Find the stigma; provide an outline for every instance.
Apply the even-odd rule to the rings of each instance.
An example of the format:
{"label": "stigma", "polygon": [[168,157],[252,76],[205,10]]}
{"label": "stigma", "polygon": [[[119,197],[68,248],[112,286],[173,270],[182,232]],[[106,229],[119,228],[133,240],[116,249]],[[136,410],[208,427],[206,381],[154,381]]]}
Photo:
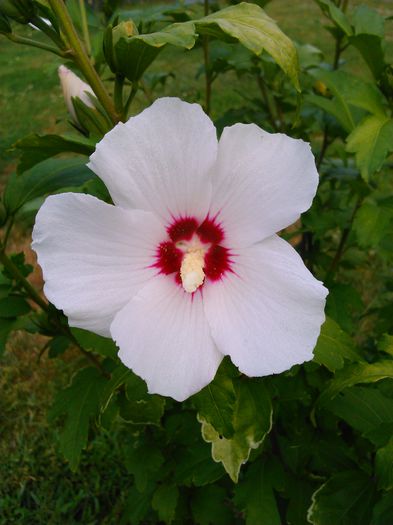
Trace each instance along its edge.
{"label": "stigma", "polygon": [[189,293],[193,293],[203,284],[205,277],[204,269],[205,261],[205,251],[201,248],[191,248],[184,254],[180,269],[180,274],[182,285],[185,291]]}

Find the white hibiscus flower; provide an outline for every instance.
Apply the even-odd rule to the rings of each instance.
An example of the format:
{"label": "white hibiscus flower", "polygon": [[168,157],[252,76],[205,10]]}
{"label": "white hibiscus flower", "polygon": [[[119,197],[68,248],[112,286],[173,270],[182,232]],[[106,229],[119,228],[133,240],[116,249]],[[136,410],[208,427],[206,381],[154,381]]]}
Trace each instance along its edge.
{"label": "white hibiscus flower", "polygon": [[186,103],[176,98],[163,98],[126,123],[120,123],[104,137],[91,157],[89,166],[106,184],[115,205],[107,204],[90,195],[67,193],[49,197],[39,211],[33,233],[33,246],[43,271],[46,297],[68,316],[70,325],[111,337],[117,342],[121,361],[147,382],[149,391],[182,400],[200,390],[212,380],[224,355],[229,355],[236,366],[248,376],[261,376],[281,372],[310,359],[323,321],[326,289],[306,268],[297,252],[275,233],[294,222],[310,206],[318,185],[318,176],[309,144],[282,134],[269,134],[255,125],[237,124],[224,130],[218,143],[214,125],[198,105]]}

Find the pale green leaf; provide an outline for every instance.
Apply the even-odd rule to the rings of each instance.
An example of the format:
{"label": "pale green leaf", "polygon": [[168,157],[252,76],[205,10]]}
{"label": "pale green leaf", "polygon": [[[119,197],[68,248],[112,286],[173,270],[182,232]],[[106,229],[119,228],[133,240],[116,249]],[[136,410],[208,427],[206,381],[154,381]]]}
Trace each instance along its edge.
{"label": "pale green leaf", "polygon": [[221,462],[233,481],[237,482],[241,466],[249,457],[251,450],[258,448],[271,428],[272,422],[272,408],[269,394],[261,381],[248,379],[239,379],[236,385],[236,402],[233,420],[234,434],[229,440],[223,437],[209,424],[203,418],[199,418],[202,425],[202,435],[204,440],[212,444],[212,457],[217,462]]}
{"label": "pale green leaf", "polygon": [[280,30],[275,21],[268,16],[258,5],[244,2],[221,10],[193,22],[196,26],[198,33],[211,35],[220,39],[235,39],[258,56],[265,50],[269,54],[288,76],[298,91],[300,91],[298,76],[298,61],[296,49],[292,41]]}
{"label": "pale green leaf", "polygon": [[357,165],[361,172],[363,179],[367,182],[374,173],[380,170],[388,154],[393,151],[393,119],[383,115],[373,115],[367,117],[352,131],[347,140],[347,144],[346,148],[348,152],[355,153]]}

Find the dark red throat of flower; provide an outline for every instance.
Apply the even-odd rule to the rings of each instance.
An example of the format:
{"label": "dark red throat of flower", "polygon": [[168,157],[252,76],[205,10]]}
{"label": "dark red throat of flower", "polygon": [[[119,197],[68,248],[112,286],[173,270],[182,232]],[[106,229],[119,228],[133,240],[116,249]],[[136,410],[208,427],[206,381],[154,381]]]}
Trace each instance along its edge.
{"label": "dark red throat of flower", "polygon": [[225,237],[223,227],[214,220],[208,217],[200,224],[195,217],[186,217],[174,220],[167,228],[168,238],[159,244],[157,248],[155,266],[161,274],[170,275],[174,274],[176,281],[190,292],[185,285],[185,273],[189,277],[197,276],[198,272],[202,272],[201,283],[205,280],[216,281],[222,278],[226,272],[231,271],[232,262],[228,248],[222,245]]}

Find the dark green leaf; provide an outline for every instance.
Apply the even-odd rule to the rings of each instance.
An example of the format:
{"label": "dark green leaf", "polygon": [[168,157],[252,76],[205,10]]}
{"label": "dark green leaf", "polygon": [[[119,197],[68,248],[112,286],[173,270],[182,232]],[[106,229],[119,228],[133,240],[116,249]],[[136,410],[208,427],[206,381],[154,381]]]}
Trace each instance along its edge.
{"label": "dark green leaf", "polygon": [[141,494],[133,485],[129,490],[128,496],[125,503],[122,517],[121,524],[139,525],[146,517],[151,509],[151,500],[152,494],[148,491]]}
{"label": "dark green leaf", "polygon": [[9,213],[15,213],[27,202],[39,197],[56,192],[64,188],[77,187],[82,185],[88,180],[96,176],[85,166],[85,162],[78,159],[48,159],[35,166],[30,170],[18,176],[14,174],[10,178],[6,187],[4,197],[4,203]]}
{"label": "dark green leaf", "polygon": [[265,460],[258,460],[250,466],[241,482],[235,490],[235,503],[240,509],[245,511],[246,517],[246,525],[281,525],[281,521],[273,489],[275,485],[275,477],[272,463]]}
{"label": "dark green leaf", "polygon": [[14,147],[22,151],[22,155],[18,166],[17,173],[21,174],[44,160],[64,152],[72,152],[87,156],[91,155],[94,151],[95,145],[93,141],[77,135],[66,135],[62,136],[56,135],[45,135],[41,136],[37,134],[32,134],[16,142]]}
{"label": "dark green leaf", "polygon": [[191,502],[191,508],[194,522],[198,525],[232,525],[234,521],[234,518],[228,507],[225,503],[226,493],[224,489],[216,485],[210,485],[199,489],[194,493]]}
{"label": "dark green leaf", "polygon": [[4,318],[9,319],[17,317],[26,314],[30,311],[30,306],[24,298],[17,296],[9,296],[0,300],[0,318]]}
{"label": "dark green leaf", "polygon": [[77,328],[72,328],[71,330],[74,336],[78,342],[84,349],[92,351],[101,355],[105,357],[109,357],[114,359],[117,355],[118,350],[113,340],[90,332],[89,331]]}
{"label": "dark green leaf", "polygon": [[208,484],[213,483],[224,475],[224,470],[221,465],[212,461],[209,447],[205,442],[189,445],[185,450],[178,453],[175,471],[175,480],[177,484],[201,486]]}
{"label": "dark green leaf", "polygon": [[385,70],[386,66],[382,41],[380,37],[372,34],[359,34],[349,37],[349,42],[359,51],[373,75],[376,79],[380,79]]}
{"label": "dark green leaf", "polygon": [[386,360],[371,364],[365,363],[349,366],[337,372],[334,378],[322,393],[318,401],[318,403],[322,406],[332,399],[345,389],[360,383],[371,383],[379,381],[386,378],[393,378],[393,361]]}
{"label": "dark green leaf", "polygon": [[383,206],[372,200],[366,200],[361,206],[357,212],[353,224],[353,228],[356,234],[359,245],[366,248],[376,248],[385,237],[389,226],[393,218],[393,210],[388,207]]}
{"label": "dark green leaf", "polygon": [[179,493],[177,486],[164,484],[159,486],[159,488],[155,492],[152,499],[152,505],[153,509],[157,511],[160,520],[167,524],[171,524],[173,520],[174,520]]}
{"label": "dark green leaf", "polygon": [[98,414],[100,405],[100,397],[106,382],[106,380],[96,368],[89,367],[81,370],[73,377],[71,385],[67,388],[57,394],[54,404],[50,412],[50,417],[53,419],[65,414],[66,415],[63,429],[60,436],[60,448],[62,453],[69,462],[71,470],[75,471],[79,463],[81,451],[86,447],[87,443],[89,424]]}
{"label": "dark green leaf", "polygon": [[393,490],[383,494],[378,502],[374,505],[371,523],[371,525],[391,525],[392,521],[393,511]]}
{"label": "dark green leaf", "polygon": [[197,394],[193,396],[192,400],[198,411],[199,417],[212,425],[217,432],[227,438],[231,437],[234,431],[232,422],[235,406],[236,398],[233,380],[233,375],[228,371],[228,367],[223,363],[220,367],[214,379],[210,384]]}
{"label": "dark green leaf", "polygon": [[387,397],[377,390],[373,388],[354,386],[343,391],[327,404],[326,408],[331,411],[361,433],[366,437],[370,437],[373,441],[375,430],[389,423],[393,424],[393,399]]}
{"label": "dark green leaf", "polygon": [[323,365],[331,371],[335,371],[342,368],[344,365],[344,360],[347,359],[351,361],[360,361],[362,360],[360,356],[356,351],[352,340],[339,326],[336,322],[331,319],[327,318],[321,329],[321,332],[314,350],[314,360]]}
{"label": "dark green leaf", "polygon": [[393,489],[393,438],[391,438],[387,444],[382,448],[377,451],[375,459],[375,469],[376,475],[378,479],[378,486],[385,490],[389,490]]}
{"label": "dark green leaf", "polygon": [[309,522],[315,525],[370,525],[375,490],[371,479],[363,471],[350,471],[339,473],[331,478],[318,489],[313,495],[312,500],[312,504],[309,510],[308,517]]}
{"label": "dark green leaf", "polygon": [[139,492],[145,492],[149,481],[155,480],[160,468],[164,462],[164,458],[161,452],[152,442],[147,440],[134,443],[134,445],[126,450],[125,461],[127,469],[134,477],[135,485]]}

